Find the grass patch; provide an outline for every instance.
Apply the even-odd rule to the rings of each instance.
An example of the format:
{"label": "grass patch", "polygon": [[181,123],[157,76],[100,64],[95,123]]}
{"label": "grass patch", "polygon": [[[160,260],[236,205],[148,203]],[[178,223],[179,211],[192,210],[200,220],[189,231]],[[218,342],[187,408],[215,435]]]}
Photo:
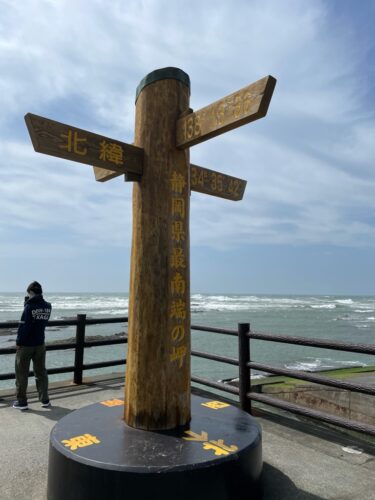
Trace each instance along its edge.
{"label": "grass patch", "polygon": [[[311,374],[322,375],[334,379],[341,379],[350,378],[357,375],[369,373],[369,374],[373,373],[375,376],[375,366],[367,366],[363,367],[353,367],[336,369],[332,370],[328,370],[316,372],[306,372]],[[313,384],[312,382],[296,379],[291,377],[272,375],[271,376],[258,379],[252,381],[252,386],[263,385],[276,385],[281,388],[292,388],[298,385],[302,385]]]}

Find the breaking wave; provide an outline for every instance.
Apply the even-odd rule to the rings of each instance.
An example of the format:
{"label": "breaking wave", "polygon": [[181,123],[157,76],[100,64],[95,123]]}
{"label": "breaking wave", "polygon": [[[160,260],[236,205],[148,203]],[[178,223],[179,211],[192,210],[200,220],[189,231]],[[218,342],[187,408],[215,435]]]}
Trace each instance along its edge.
{"label": "breaking wave", "polygon": [[362,367],[367,366],[367,364],[359,361],[346,361],[336,360],[329,358],[304,358],[303,360],[291,362],[284,365],[288,369],[312,372],[337,369],[347,367]]}

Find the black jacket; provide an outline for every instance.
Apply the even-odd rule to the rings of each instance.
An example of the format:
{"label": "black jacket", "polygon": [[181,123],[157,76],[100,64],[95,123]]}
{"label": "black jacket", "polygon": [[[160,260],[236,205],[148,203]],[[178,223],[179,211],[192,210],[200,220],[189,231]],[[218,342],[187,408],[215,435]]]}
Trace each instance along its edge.
{"label": "black jacket", "polygon": [[16,342],[17,346],[38,346],[44,344],[45,334],[45,328],[50,316],[52,308],[50,303],[45,301],[42,295],[37,295],[26,301],[20,322]]}

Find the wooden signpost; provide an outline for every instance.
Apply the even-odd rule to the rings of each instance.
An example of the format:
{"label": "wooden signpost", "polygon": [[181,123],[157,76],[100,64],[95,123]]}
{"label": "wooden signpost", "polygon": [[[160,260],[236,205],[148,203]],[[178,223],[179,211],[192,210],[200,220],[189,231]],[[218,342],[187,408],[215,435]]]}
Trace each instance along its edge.
{"label": "wooden signpost", "polygon": [[192,164],[190,166],[190,172],[191,190],[202,193],[235,201],[242,200],[246,186],[246,180],[241,179],[224,174]]}
{"label": "wooden signpost", "polygon": [[268,76],[197,111],[180,118],[177,123],[176,130],[177,137],[176,144],[177,148],[187,148],[245,124],[263,117],[266,115],[276,82],[275,78]]}
{"label": "wooden signpost", "polygon": [[185,73],[179,71],[176,78],[165,78],[142,84],[137,94],[134,144],[144,149],[145,157],[143,174],[140,182],[135,182],[133,186],[133,229],[129,299],[128,347],[125,399],[125,420],[129,425],[143,429],[169,429],[184,425],[190,420],[190,317],[189,218],[190,185],[189,178],[189,152],[175,148],[175,125],[178,118],[189,106],[189,87],[186,83]]}
{"label": "wooden signpost", "polygon": [[123,173],[124,171],[138,174],[142,174],[143,170],[143,150],[135,146],[102,136],[68,125],[29,113],[25,115],[25,120],[35,151],[57,157],[91,165],[95,164],[99,167]]}
{"label": "wooden signpost", "polygon": [[195,191],[232,200],[242,200],[246,181],[189,163],[189,147],[266,115],[276,81],[272,76],[268,76],[194,113],[189,107],[190,83],[188,75],[177,68],[164,68],[150,73],[137,87],[135,133],[134,144],[127,144],[28,113],[25,118],[35,150],[58,157],[93,165],[96,180],[105,181],[125,173],[126,179],[135,181],[133,188],[133,229],[129,299],[129,332],[124,417],[127,424],[138,429],[153,430],[174,429],[187,424],[191,418],[190,401],[190,307],[189,208],[190,191]]}
{"label": "wooden signpost", "polygon": [[[224,174],[196,165],[190,164],[190,190],[236,201],[242,200],[247,182],[244,180]],[[94,171],[95,177],[98,182],[104,182],[112,179],[122,174],[128,174],[125,170],[121,172],[98,167],[94,167]]]}

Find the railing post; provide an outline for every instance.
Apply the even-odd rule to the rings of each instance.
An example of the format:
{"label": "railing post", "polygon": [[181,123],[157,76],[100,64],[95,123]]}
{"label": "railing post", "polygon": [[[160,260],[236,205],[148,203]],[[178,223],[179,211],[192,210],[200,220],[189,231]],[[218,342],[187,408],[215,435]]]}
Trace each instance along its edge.
{"label": "railing post", "polygon": [[250,332],[250,323],[239,323],[238,326],[239,350],[239,387],[240,405],[241,409],[251,414],[251,400],[246,396],[251,390],[250,368],[246,365],[250,360],[250,339],[247,334]]}
{"label": "railing post", "polygon": [[83,365],[84,353],[85,332],[86,320],[86,314],[77,314],[76,339],[75,357],[74,366],[74,380],[73,380],[75,384],[82,384]]}

